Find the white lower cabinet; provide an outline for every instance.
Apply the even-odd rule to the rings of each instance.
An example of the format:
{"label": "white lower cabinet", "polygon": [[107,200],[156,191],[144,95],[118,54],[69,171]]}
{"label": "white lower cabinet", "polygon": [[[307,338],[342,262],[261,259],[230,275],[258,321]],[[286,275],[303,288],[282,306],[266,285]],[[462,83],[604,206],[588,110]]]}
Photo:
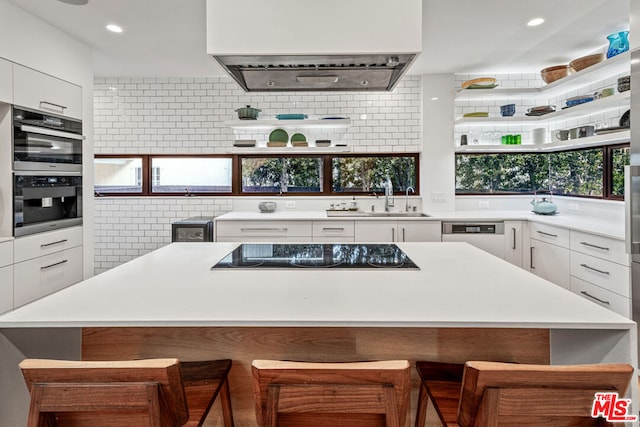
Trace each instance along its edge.
{"label": "white lower cabinet", "polygon": [[0,268],[0,314],[9,311],[13,309],[13,302],[14,298],[13,293],[13,267],[14,266],[11,265]]}
{"label": "white lower cabinet", "polygon": [[57,291],[82,280],[82,245],[58,252],[14,264],[14,308],[18,307],[37,299]]}
{"label": "white lower cabinet", "polygon": [[81,226],[77,226],[20,237],[15,239],[14,244],[14,262],[19,262],[51,254],[82,245],[83,241],[83,234]]}
{"label": "white lower cabinet", "polygon": [[371,221],[364,220],[360,221],[355,221],[355,242],[441,242],[441,222],[437,221],[407,221],[385,220],[379,220]]}
{"label": "white lower cabinet", "polygon": [[512,264],[521,267],[523,266],[523,229],[524,225],[522,221],[504,221],[504,259]]}
{"label": "white lower cabinet", "polygon": [[554,283],[567,289],[570,289],[570,251],[568,248],[559,246],[532,238],[530,241],[530,271],[535,274]]}
{"label": "white lower cabinet", "polygon": [[345,243],[354,242],[354,231],[355,233],[354,221],[313,221],[312,234],[313,232],[313,242],[324,243]]}
{"label": "white lower cabinet", "polygon": [[571,291],[581,296],[590,301],[600,305],[626,317],[631,318],[631,298],[626,298],[608,290],[573,276],[572,275],[570,287]]}
{"label": "white lower cabinet", "polygon": [[264,221],[254,221],[234,220],[232,221],[217,221],[215,226],[216,232],[216,241],[223,242],[259,242],[288,241],[311,242],[312,238],[312,221],[286,221],[282,220]]}

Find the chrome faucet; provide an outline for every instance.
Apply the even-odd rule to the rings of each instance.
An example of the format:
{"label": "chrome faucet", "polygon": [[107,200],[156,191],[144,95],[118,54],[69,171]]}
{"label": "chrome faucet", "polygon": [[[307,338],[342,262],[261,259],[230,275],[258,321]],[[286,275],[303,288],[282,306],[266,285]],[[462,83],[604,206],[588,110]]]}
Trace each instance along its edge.
{"label": "chrome faucet", "polygon": [[385,212],[389,212],[390,211],[390,207],[394,207],[393,194],[393,185],[389,177],[387,177],[387,180],[384,187],[385,187]]}
{"label": "chrome faucet", "polygon": [[406,188],[405,201],[405,212],[409,212],[409,202],[408,198],[409,192],[410,191],[413,193],[415,193],[415,189],[413,187],[409,186]]}

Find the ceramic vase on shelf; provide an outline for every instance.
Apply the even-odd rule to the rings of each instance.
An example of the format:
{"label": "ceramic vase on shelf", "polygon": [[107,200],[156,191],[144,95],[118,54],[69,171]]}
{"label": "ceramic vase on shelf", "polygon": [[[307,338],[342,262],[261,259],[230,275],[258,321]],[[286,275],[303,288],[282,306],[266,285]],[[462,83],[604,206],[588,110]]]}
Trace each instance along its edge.
{"label": "ceramic vase on shelf", "polygon": [[629,44],[628,37],[629,31],[623,31],[609,34],[607,38],[609,41],[609,46],[607,52],[607,59],[617,55],[629,50]]}

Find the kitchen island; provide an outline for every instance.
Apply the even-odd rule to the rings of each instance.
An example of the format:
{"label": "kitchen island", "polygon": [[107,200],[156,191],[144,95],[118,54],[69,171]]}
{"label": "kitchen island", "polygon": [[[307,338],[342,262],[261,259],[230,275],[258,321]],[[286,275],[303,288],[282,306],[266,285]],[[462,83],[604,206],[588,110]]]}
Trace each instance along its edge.
{"label": "kitchen island", "polygon": [[[25,425],[28,395],[16,364],[24,357],[72,358],[90,360],[172,356],[186,360],[230,358],[234,361],[230,382],[236,426],[255,426],[249,362],[256,358],[273,358],[327,361],[400,358],[462,362],[471,358],[554,364],[612,362],[637,363],[635,323],[555,285],[465,243],[397,243],[420,269],[209,269],[239,244],[235,243],[175,243],[11,312],[0,317],[0,374],[1,378],[0,425]],[[414,415],[417,380],[414,374],[411,419]],[[210,425],[219,425],[214,416]]]}

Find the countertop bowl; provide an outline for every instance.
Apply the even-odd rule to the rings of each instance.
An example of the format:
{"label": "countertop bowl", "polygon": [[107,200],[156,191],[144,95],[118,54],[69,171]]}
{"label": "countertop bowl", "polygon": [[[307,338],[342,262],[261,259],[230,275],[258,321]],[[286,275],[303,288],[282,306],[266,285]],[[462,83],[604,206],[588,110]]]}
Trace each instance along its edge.
{"label": "countertop bowl", "polygon": [[596,64],[603,61],[605,59],[605,55],[602,53],[598,54],[595,54],[582,57],[576,59],[570,62],[569,65],[575,72],[579,71]]}
{"label": "countertop bowl", "polygon": [[558,65],[556,66],[548,67],[541,70],[541,77],[545,83],[549,84],[564,77],[568,76],[571,72],[571,67],[568,65]]}
{"label": "countertop bowl", "polygon": [[259,211],[262,213],[271,213],[275,211],[277,205],[276,202],[260,202],[258,206]]}

